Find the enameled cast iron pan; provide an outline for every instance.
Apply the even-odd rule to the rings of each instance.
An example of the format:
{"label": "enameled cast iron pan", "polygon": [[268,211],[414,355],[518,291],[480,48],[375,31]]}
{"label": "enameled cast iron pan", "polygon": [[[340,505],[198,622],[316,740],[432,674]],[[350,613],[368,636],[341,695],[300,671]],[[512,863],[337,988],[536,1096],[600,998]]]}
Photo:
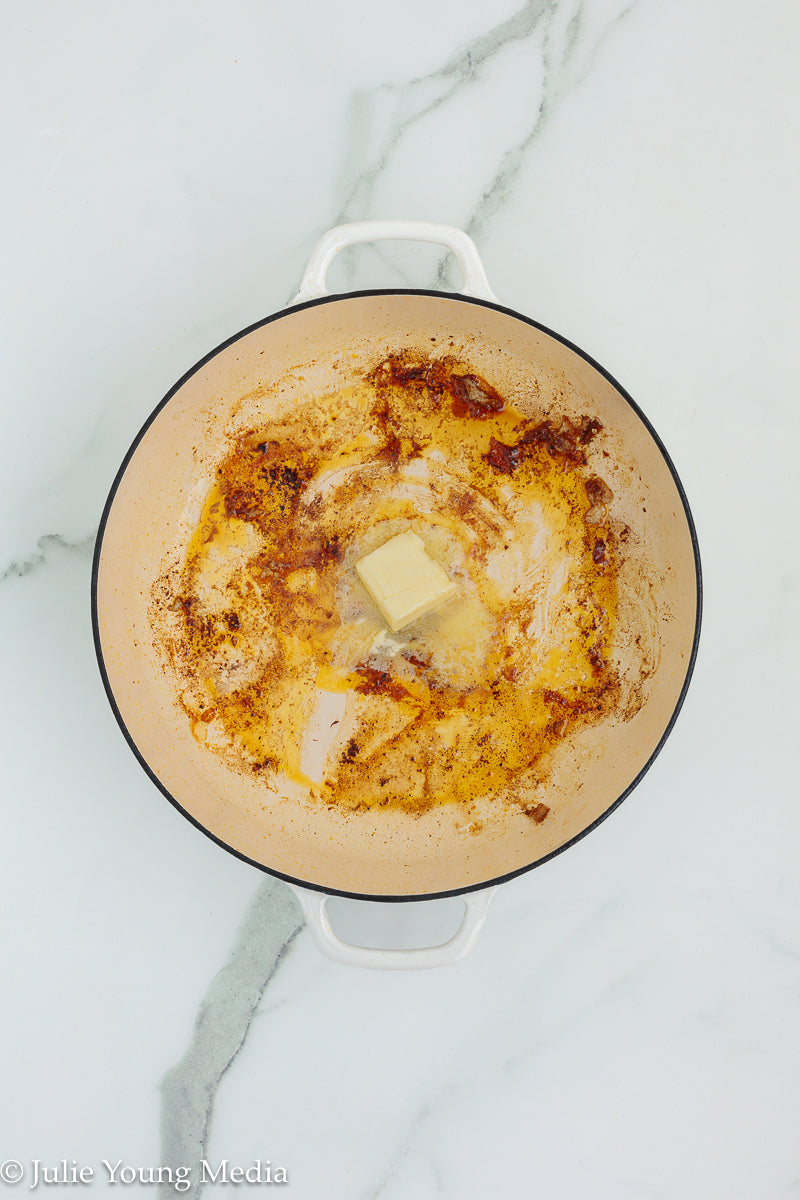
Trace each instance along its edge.
{"label": "enameled cast iron pan", "polygon": [[[537,323],[496,303],[471,239],[451,227],[412,222],[368,222],[334,229],[315,247],[298,297],[290,307],[235,335],[194,366],[167,394],[136,437],[112,486],[97,537],[92,584],[93,622],[98,659],[108,697],[127,741],[152,780],[184,815],[227,850],[294,885],[318,946],[338,960],[384,967],[426,966],[454,960],[470,950],[482,925],[493,886],[545,861],[589,832],[629,794],[653,762],[680,710],[692,671],[700,628],[701,586],[697,541],[686,497],[667,452],[647,419],[619,384],[585,353]],[[224,431],[232,412],[255,387],[292,376],[306,395],[331,393],[399,347],[428,344],[432,334],[455,344],[455,352],[505,395],[533,376],[547,399],[548,388],[568,416],[591,412],[604,426],[615,515],[634,529],[639,550],[631,554],[626,585],[651,615],[652,661],[640,708],[630,719],[612,718],[577,735],[554,773],[552,814],[539,826],[518,812],[483,838],[459,834],[453,805],[440,806],[421,816],[384,809],[350,819],[304,802],[291,784],[267,803],[259,780],[234,773],[195,740],[163,669],[147,613],[152,588],[165,560],[183,553],[196,506],[226,450]],[[467,908],[462,926],[446,946],[407,951],[379,951],[347,946],[332,932],[324,908],[327,893],[374,900],[414,900],[462,894]],[[439,242],[456,254],[464,279],[460,294],[417,290],[375,290],[330,296],[324,284],[332,257],[345,245],[384,238]]]}

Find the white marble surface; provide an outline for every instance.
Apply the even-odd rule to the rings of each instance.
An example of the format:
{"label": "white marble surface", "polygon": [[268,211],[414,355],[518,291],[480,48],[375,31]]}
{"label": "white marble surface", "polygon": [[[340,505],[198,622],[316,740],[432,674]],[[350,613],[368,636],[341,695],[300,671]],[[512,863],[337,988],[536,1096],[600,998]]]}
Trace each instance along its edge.
{"label": "white marble surface", "polygon": [[[53,1185],[55,1194],[119,1195],[101,1164],[195,1166],[188,1195],[199,1195],[198,1158],[249,1168],[257,1158],[288,1169],[289,1186],[240,1185],[305,1200],[470,1200],[493,1196],[580,1200],[786,1200],[800,1196],[800,799],[794,759],[798,684],[796,491],[798,266],[798,8],[787,1],[498,0],[308,3],[11,3],[2,10],[4,321],[0,629],[2,633],[2,1076],[0,1159],[23,1163],[17,1196],[31,1186],[33,1159],[93,1169],[91,1183]],[[677,726],[647,780],[608,822],[564,856],[500,889],[478,949],[458,967],[406,975],[337,968],[315,952],[285,888],[222,852],[179,816],[148,781],[119,735],[95,666],[89,622],[89,553],[108,486],[136,429],[171,384],[205,351],[290,298],[314,240],[337,220],[387,216],[445,220],[473,233],[499,298],[581,344],[629,388],[661,433],[683,478],[697,521],[706,576],[705,628],[695,679]],[[436,252],[362,249],[334,272],[336,286],[432,285]],[[447,913],[418,917],[420,929],[454,919]]]}

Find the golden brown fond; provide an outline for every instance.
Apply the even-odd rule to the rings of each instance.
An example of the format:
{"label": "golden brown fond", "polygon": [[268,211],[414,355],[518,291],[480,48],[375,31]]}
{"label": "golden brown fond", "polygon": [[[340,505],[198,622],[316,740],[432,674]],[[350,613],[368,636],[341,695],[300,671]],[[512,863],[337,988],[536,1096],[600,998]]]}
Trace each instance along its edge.
{"label": "golden brown fond", "polygon": [[[620,679],[609,652],[617,618],[618,547],[611,523],[612,497],[593,465],[603,430],[589,415],[577,426],[554,413],[523,417],[466,364],[407,353],[386,359],[357,385],[300,405],[289,420],[244,433],[219,464],[171,603],[174,619],[163,639],[182,684],[182,700],[197,739],[231,763],[269,779],[281,774],[305,785],[310,796],[346,811],[389,806],[417,812],[442,804],[506,794],[538,823],[548,815],[547,805],[531,800],[531,784],[545,781],[550,752],[577,727],[596,722],[623,703]],[[459,587],[459,595],[441,610],[390,636],[355,575],[354,561],[404,529],[413,529]]]}

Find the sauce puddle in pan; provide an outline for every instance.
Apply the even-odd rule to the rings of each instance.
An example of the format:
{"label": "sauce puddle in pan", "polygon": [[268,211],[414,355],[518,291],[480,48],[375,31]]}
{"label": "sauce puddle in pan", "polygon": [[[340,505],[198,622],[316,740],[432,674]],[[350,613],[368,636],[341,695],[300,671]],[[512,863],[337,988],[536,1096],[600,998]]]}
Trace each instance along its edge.
{"label": "sauce puddle in pan", "polygon": [[[613,495],[595,467],[604,430],[590,414],[574,422],[556,411],[527,416],[513,408],[466,364],[407,351],[384,360],[355,387],[302,404],[279,422],[243,432],[220,462],[180,572],[154,588],[152,617],[196,738],[238,770],[260,773],[266,786],[280,774],[305,785],[311,799],[350,812],[389,806],[420,813],[438,804],[484,801],[515,804],[540,824],[550,811],[541,798],[550,755],[573,731],[632,705],[612,654],[618,615],[619,532],[612,521]],[[395,633],[388,628],[355,572],[355,563],[396,535],[412,530],[457,587],[456,597]]]}

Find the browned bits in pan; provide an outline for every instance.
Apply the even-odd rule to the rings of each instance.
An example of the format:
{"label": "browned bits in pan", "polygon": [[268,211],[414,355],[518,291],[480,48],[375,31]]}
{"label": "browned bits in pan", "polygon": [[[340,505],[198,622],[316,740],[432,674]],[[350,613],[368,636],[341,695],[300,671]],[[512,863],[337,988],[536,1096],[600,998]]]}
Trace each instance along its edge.
{"label": "browned bits in pan", "polygon": [[356,685],[355,690],[361,694],[372,695],[386,695],[395,700],[399,700],[408,696],[408,690],[387,672],[376,669],[366,664],[361,663],[356,666],[355,671],[360,678],[360,682]]}
{"label": "browned bits in pan", "polygon": [[583,449],[602,429],[601,423],[595,419],[584,416],[576,426],[566,416],[556,426],[550,418],[534,424],[522,422],[523,431],[515,444],[505,445],[492,437],[487,460],[494,469],[509,475],[538,447],[542,447],[553,458],[558,460],[566,471],[586,465],[587,459]]}
{"label": "browned bits in pan", "polygon": [[537,824],[541,824],[548,815],[550,811],[550,807],[541,802],[537,802],[528,807],[523,808],[524,813],[528,816]]}
{"label": "browned bits in pan", "polygon": [[454,416],[485,419],[503,410],[505,406],[504,400],[487,382],[474,374],[460,375],[453,374],[449,381],[449,389],[453,399],[452,408]]}
{"label": "browned bits in pan", "polygon": [[466,417],[484,420],[504,410],[505,404],[503,397],[483,378],[473,373],[459,373],[455,360],[448,358],[434,361],[418,359],[407,353],[399,353],[388,358],[373,371],[372,378],[379,386],[419,387],[427,389],[437,396],[449,395],[453,414],[461,418]]}
{"label": "browned bits in pan", "polygon": [[584,485],[588,497],[593,505],[606,504],[610,503],[613,498],[613,494],[611,490],[603,480],[597,477],[591,477],[586,480]]}
{"label": "browned bits in pan", "polygon": [[492,436],[486,459],[490,466],[501,473],[510,474],[519,467],[522,461],[522,451],[520,446],[506,445]]}
{"label": "browned bits in pan", "polygon": [[590,477],[584,481],[585,490],[591,506],[584,516],[584,521],[590,525],[602,524],[606,519],[609,505],[613,499],[613,493],[606,483],[599,477]]}
{"label": "browned bits in pan", "polygon": [[[204,742],[210,754],[229,737],[226,752],[265,780],[274,771],[306,785],[297,750],[317,691],[345,694],[348,716],[325,722],[333,748],[323,781],[314,793],[322,802],[353,814],[386,805],[421,814],[439,803],[487,802],[536,771],[537,782],[546,778],[546,762],[562,740],[612,710],[619,687],[608,646],[616,611],[616,567],[606,520],[612,491],[587,467],[602,423],[589,415],[573,419],[553,411],[526,416],[467,363],[404,350],[373,366],[349,411],[335,396],[309,402],[285,421],[238,435],[216,473],[172,607],[181,631],[175,655],[189,678],[205,680],[209,698],[192,711],[213,727]],[[375,653],[367,649],[379,623],[341,666],[342,579],[353,571],[354,544],[377,519],[393,533],[404,520],[421,529],[414,494],[444,460],[458,462],[430,491],[434,528],[452,528],[465,547],[461,580],[498,555],[497,578],[512,569],[525,573],[504,508],[507,497],[551,506],[568,529],[575,601],[570,645],[560,645],[551,665],[532,675],[531,660],[539,653],[536,613],[524,591],[501,603],[473,590],[489,615],[490,636],[473,675],[443,670],[433,635],[424,631]],[[538,826],[550,812],[548,804],[514,801]],[[326,474],[342,474],[337,511],[320,481]],[[229,542],[236,567],[214,576]],[[199,586],[202,562],[213,566],[211,590]],[[366,515],[358,527],[345,516],[350,505]],[[584,526],[587,500],[598,521],[590,531]]]}

